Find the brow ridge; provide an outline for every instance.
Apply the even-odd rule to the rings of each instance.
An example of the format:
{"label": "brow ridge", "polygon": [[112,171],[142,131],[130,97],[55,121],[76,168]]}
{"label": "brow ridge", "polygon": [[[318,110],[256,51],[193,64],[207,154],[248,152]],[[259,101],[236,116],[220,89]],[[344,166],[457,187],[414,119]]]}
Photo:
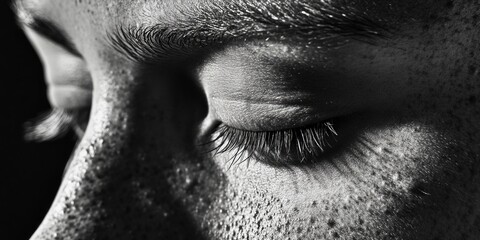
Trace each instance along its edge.
{"label": "brow ridge", "polygon": [[134,61],[149,62],[147,61],[157,62],[201,50],[213,45],[221,46],[235,42],[244,42],[250,40],[266,38],[272,40],[276,37],[295,36],[299,38],[315,41],[323,41],[340,37],[373,42],[375,40],[389,37],[392,31],[378,21],[373,20],[364,14],[359,14],[346,6],[342,7],[320,4],[296,4],[285,5],[271,4],[254,0],[243,0],[225,5],[214,4],[207,7],[186,9],[181,13],[185,16],[175,23],[163,21],[159,19],[157,24],[150,25],[118,26],[113,32],[109,33],[108,39],[113,47]]}

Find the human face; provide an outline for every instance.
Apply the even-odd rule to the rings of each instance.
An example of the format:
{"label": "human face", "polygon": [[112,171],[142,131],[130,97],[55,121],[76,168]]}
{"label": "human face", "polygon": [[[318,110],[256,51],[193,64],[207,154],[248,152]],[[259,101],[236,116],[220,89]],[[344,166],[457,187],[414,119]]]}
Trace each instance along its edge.
{"label": "human face", "polygon": [[89,110],[88,126],[79,129],[80,139],[53,205],[32,239],[393,239],[477,239],[480,234],[480,129],[479,72],[480,52],[478,27],[480,6],[473,1],[396,1],[392,0],[316,1],[191,0],[179,1],[138,1],[24,0],[18,7],[18,16],[44,64],[51,103],[57,109],[75,112]]}

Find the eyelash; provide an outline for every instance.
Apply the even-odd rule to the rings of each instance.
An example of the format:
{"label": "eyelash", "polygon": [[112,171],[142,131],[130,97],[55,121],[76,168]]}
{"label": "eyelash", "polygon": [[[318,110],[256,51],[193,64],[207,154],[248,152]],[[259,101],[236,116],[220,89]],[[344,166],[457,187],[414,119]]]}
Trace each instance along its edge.
{"label": "eyelash", "polygon": [[26,141],[43,142],[53,140],[65,136],[70,130],[74,130],[79,138],[83,135],[85,129],[88,122],[90,112],[90,108],[67,110],[57,108],[53,108],[48,112],[41,115],[25,124],[25,132],[24,137]]}
{"label": "eyelash", "polygon": [[333,121],[326,121],[309,127],[276,131],[250,131],[233,128],[223,124],[219,125],[212,135],[213,139],[209,143],[216,147],[208,151],[216,155],[228,152],[233,154],[229,159],[229,167],[245,162],[249,163],[252,159],[269,165],[286,167],[294,165],[301,165],[314,163],[317,158],[322,156],[333,149],[337,141],[338,134],[334,128]]}

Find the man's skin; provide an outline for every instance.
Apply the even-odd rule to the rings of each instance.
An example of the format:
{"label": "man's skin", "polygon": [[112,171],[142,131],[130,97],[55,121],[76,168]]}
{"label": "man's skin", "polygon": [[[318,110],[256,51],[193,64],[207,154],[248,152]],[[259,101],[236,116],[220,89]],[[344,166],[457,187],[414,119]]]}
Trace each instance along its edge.
{"label": "man's skin", "polygon": [[[89,123],[70,162],[58,194],[49,212],[31,239],[389,239],[477,239],[480,235],[480,43],[480,5],[475,1],[402,1],[398,0],[308,1],[288,13],[299,17],[311,5],[318,7],[334,6],[345,11],[338,18],[373,19],[364,29],[343,27],[340,31],[310,29],[302,33],[262,25],[261,11],[243,15],[233,4],[246,0],[175,1],[165,0],[137,1],[25,0],[19,9],[20,21],[28,22],[33,14],[54,24],[63,31],[75,49],[70,51],[26,26],[25,31],[43,59],[52,104],[58,108],[71,109],[92,106]],[[211,129],[219,124],[251,131],[278,131],[322,122],[337,118],[338,143],[330,151],[303,162],[284,152],[274,160],[289,159],[285,165],[262,161],[261,156],[239,157],[234,148],[216,154],[208,153],[207,148],[218,146],[219,142],[198,145],[198,139],[214,139]],[[204,35],[184,35],[180,38],[190,49],[174,42],[173,47],[145,54],[114,33],[123,27],[145,27],[150,26],[178,31],[200,26],[209,31],[215,26],[229,39],[206,46]],[[248,1],[253,9],[270,8],[270,17],[285,16],[288,3],[272,1]],[[216,14],[199,15],[214,2]],[[334,22],[336,18],[326,16],[323,23]],[[234,9],[234,15],[218,9]],[[284,26],[296,22],[292,17]],[[321,16],[329,11],[317,11]]]}

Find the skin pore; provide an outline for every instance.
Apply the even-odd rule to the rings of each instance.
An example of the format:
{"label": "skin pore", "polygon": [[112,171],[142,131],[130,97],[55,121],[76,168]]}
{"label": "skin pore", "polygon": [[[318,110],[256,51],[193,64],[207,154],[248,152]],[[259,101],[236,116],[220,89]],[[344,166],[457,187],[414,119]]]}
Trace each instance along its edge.
{"label": "skin pore", "polygon": [[[477,239],[480,234],[480,128],[479,73],[480,69],[479,22],[480,6],[473,1],[344,1],[294,1],[283,3],[250,0],[150,1],[25,0],[18,4],[18,14],[27,34],[43,61],[52,105],[58,109],[73,111],[91,109],[88,124],[71,159],[53,206],[31,239]],[[332,123],[334,131],[320,127],[320,123]],[[55,38],[44,32],[56,25]],[[321,131],[328,132],[318,137],[304,137]],[[271,136],[285,136],[279,140]]]}

